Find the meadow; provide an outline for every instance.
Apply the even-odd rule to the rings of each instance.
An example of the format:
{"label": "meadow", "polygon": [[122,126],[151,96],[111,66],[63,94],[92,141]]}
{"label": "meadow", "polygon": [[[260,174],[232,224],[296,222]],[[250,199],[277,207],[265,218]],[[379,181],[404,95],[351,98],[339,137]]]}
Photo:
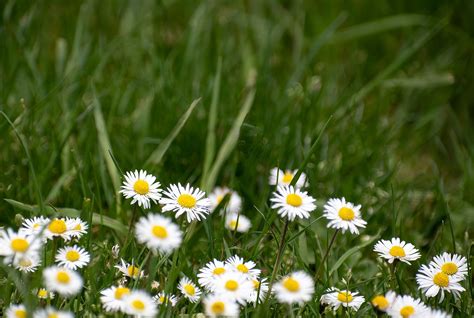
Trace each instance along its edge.
{"label": "meadow", "polygon": [[[120,317],[124,316],[195,317],[206,314],[252,317],[467,317],[473,316],[474,154],[474,34],[474,1],[173,1],[42,1],[5,0],[0,3],[0,296],[0,317]],[[68,261],[58,264],[59,252],[76,245],[85,264],[60,272]],[[446,252],[463,258],[453,272],[436,267],[432,260]],[[430,283],[442,288],[435,296],[420,287],[420,271],[429,264]],[[214,272],[202,281],[203,267],[215,259],[213,266],[226,269],[227,283]],[[392,241],[386,251],[375,250],[377,243],[395,237],[414,245],[412,252]],[[230,293],[229,281],[238,282],[248,292]],[[186,184],[203,192],[192,192]]]}

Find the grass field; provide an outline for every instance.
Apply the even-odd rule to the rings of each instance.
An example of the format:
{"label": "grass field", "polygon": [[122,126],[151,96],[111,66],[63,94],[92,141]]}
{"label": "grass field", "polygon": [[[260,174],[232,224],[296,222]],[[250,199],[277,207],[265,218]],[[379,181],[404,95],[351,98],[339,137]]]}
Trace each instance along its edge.
{"label": "grass field", "polygon": [[[191,303],[177,289],[179,279],[185,275],[196,283],[199,269],[214,258],[224,260],[235,254],[255,262],[269,284],[298,269],[317,279],[312,299],[301,305],[287,306],[273,297],[264,298],[259,305],[240,306],[241,317],[322,316],[377,317],[370,300],[388,290],[422,299],[429,307],[442,309],[456,317],[473,316],[472,257],[474,218],[474,57],[474,2],[468,1],[128,1],[4,1],[0,3],[0,199],[0,225],[17,231],[24,218],[78,216],[90,224],[89,231],[77,243],[91,253],[91,263],[79,271],[84,280],[84,289],[74,297],[39,301],[33,291],[43,286],[42,269],[52,265],[58,248],[69,244],[60,239],[48,240],[41,253],[42,265],[33,273],[23,274],[3,262],[0,271],[0,308],[23,302],[30,309],[48,305],[73,312],[76,317],[107,316],[100,302],[100,292],[123,279],[115,267],[121,259],[141,265],[146,278],[121,282],[154,296],[161,291],[181,296],[177,306],[159,306],[159,317],[202,313],[205,309],[201,302]],[[143,169],[156,176],[163,189],[178,182],[198,187],[208,194],[217,186],[227,186],[242,196],[242,212],[252,223],[247,233],[235,233],[224,227],[225,218],[216,210],[203,221],[186,222],[185,217],[175,218],[173,212],[162,213],[161,204],[152,204],[151,210],[137,207],[119,193],[125,172]],[[443,302],[424,296],[415,279],[420,266],[443,252],[456,253],[467,258],[468,271],[459,300],[449,294]],[[288,222],[270,207],[275,187],[267,184],[271,168],[299,169],[307,175],[309,185],[305,189],[318,205],[308,218]],[[136,221],[151,211],[170,218],[183,230],[183,244],[169,255],[154,255],[133,236]],[[362,205],[361,214],[367,225],[359,235],[339,232],[329,250],[334,231],[322,215],[327,200],[337,197]],[[422,256],[411,264],[397,263],[396,270],[373,251],[376,241],[398,237],[415,245]],[[320,304],[320,297],[332,286],[359,292],[366,300],[359,309],[331,311]],[[230,202],[227,195],[218,210]],[[118,256],[111,248],[118,243]],[[152,289],[153,280],[161,284]]]}

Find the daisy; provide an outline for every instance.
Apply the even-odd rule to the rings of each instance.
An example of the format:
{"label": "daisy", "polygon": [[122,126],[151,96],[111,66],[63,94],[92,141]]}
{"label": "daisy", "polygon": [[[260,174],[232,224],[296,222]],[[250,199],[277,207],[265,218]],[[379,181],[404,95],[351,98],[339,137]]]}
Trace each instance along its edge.
{"label": "daisy", "polygon": [[178,288],[184,296],[186,298],[191,302],[193,303],[197,303],[198,302],[201,295],[201,291],[200,288],[195,285],[189,278],[185,277],[183,277],[180,281],[178,285]]}
{"label": "daisy", "polygon": [[57,310],[51,307],[47,307],[46,309],[41,309],[37,311],[33,314],[33,318],[74,318],[74,315],[70,312]]}
{"label": "daisy", "polygon": [[324,295],[321,296],[321,303],[329,305],[334,312],[341,306],[348,308],[351,308],[357,311],[361,305],[365,302],[365,298],[363,296],[359,296],[357,292],[353,292],[346,290],[340,290],[336,288],[329,288]]}
{"label": "daisy", "polygon": [[47,291],[45,288],[40,288],[35,292],[36,296],[40,299],[53,299],[55,296],[56,295],[52,292]]}
{"label": "daisy", "polygon": [[432,318],[452,318],[452,316],[451,315],[440,310],[434,309],[429,309],[427,316],[427,317]]}
{"label": "daisy", "polygon": [[124,297],[125,307],[125,311],[127,314],[142,317],[153,317],[158,313],[157,308],[155,303],[153,299],[150,295],[143,291],[139,290],[134,290],[128,295]]}
{"label": "daisy", "polygon": [[206,316],[213,317],[239,317],[239,307],[237,303],[229,298],[222,295],[216,294],[209,294],[204,300],[204,305]]}
{"label": "daisy", "polygon": [[359,234],[358,227],[365,228],[367,222],[362,219],[360,209],[361,205],[356,206],[350,202],[346,202],[344,197],[341,199],[335,198],[329,199],[327,203],[324,206],[324,215],[329,221],[327,227],[330,228],[341,229],[343,233],[348,230],[353,234]]}
{"label": "daisy", "polygon": [[271,207],[273,209],[278,209],[278,214],[282,217],[287,217],[291,222],[297,217],[301,219],[305,219],[309,218],[311,212],[315,210],[316,206],[314,203],[316,200],[310,196],[306,192],[292,186],[278,186],[277,191],[272,193],[274,194],[270,200],[273,203]]}
{"label": "daisy", "polygon": [[126,277],[129,277],[134,279],[138,279],[143,277],[144,276],[144,272],[134,265],[133,261],[132,259],[132,264],[130,264],[121,259],[121,264],[114,266],[116,268]]}
{"label": "daisy", "polygon": [[437,268],[444,273],[450,276],[457,276],[463,279],[467,276],[467,262],[466,257],[455,254],[450,254],[445,252],[442,254],[434,257],[432,262],[429,264]]}
{"label": "daisy", "polygon": [[133,172],[130,171],[125,174],[125,180],[119,192],[123,194],[126,199],[132,198],[132,205],[136,203],[146,209],[148,209],[151,207],[150,200],[156,204],[161,198],[161,194],[160,183],[156,182],[156,177],[150,174],[143,170],[139,172],[136,170]]}
{"label": "daisy", "polygon": [[84,249],[75,245],[74,246],[66,247],[60,249],[57,253],[55,259],[59,266],[62,266],[74,270],[81,268],[87,265],[90,261],[90,256],[88,252]]}
{"label": "daisy", "polygon": [[224,208],[223,207],[223,211],[227,213],[240,213],[242,205],[242,201],[239,195],[234,191],[226,187],[217,187],[209,194],[209,198],[211,205],[211,211],[215,210],[220,203],[226,195],[229,195],[229,199]]}
{"label": "daisy", "polygon": [[425,317],[428,312],[428,308],[418,299],[415,299],[407,295],[402,296],[397,296],[395,300],[386,313],[391,317],[398,318],[410,318],[421,317],[419,318]]}
{"label": "daisy", "polygon": [[110,312],[116,312],[118,311],[123,312],[125,307],[124,297],[130,294],[131,292],[129,288],[122,286],[112,286],[108,288],[101,291],[101,295],[100,299],[103,307],[105,311]]}
{"label": "daisy", "polygon": [[234,255],[226,260],[226,262],[225,262],[229,267],[232,270],[239,272],[249,279],[258,277],[260,275],[261,271],[260,269],[256,268],[256,264],[252,261],[243,261],[245,260],[237,255]]}
{"label": "daisy", "polygon": [[83,235],[87,233],[88,225],[87,223],[83,221],[79,218],[66,218],[66,223],[67,229],[69,236],[69,238],[75,238],[80,239]]}
{"label": "daisy", "polygon": [[310,275],[302,271],[296,271],[284,277],[274,285],[274,293],[277,299],[281,303],[286,303],[290,304],[294,303],[303,304],[303,303],[311,300],[314,292],[314,282]]}
{"label": "daisy", "polygon": [[14,265],[19,271],[27,273],[28,272],[35,272],[40,264],[41,266],[41,259],[39,253],[35,252],[37,253],[28,253],[21,256],[15,258],[13,262]]}
{"label": "daisy", "polygon": [[5,256],[4,262],[5,264],[16,263],[16,258],[20,259],[25,256],[29,256],[37,254],[41,246],[41,241],[33,236],[28,236],[20,232],[16,232],[11,229],[7,229],[6,231],[2,231],[3,236],[0,236],[0,256]]}
{"label": "daisy", "polygon": [[439,269],[431,266],[422,265],[419,271],[416,276],[416,280],[419,287],[425,294],[428,298],[436,296],[439,292],[441,294],[439,302],[442,302],[444,298],[444,292],[452,292],[457,299],[461,291],[462,292],[466,290],[458,283],[464,278],[457,276],[450,276],[445,273]]}
{"label": "daisy", "polygon": [[200,269],[197,275],[198,279],[198,283],[209,291],[213,291],[216,279],[221,275],[231,270],[228,265],[221,261],[215,259],[209,262],[205,266]]}
{"label": "daisy", "polygon": [[170,304],[173,308],[175,306],[178,301],[178,298],[174,295],[168,295],[163,292],[160,292],[154,297],[153,298],[156,303],[160,305],[166,304],[164,305],[166,305]]}
{"label": "daisy", "polygon": [[66,220],[62,218],[56,218],[52,220],[51,219],[45,230],[45,235],[48,239],[52,239],[56,237],[60,237],[64,239],[65,240],[69,240],[71,237],[67,227]]}
{"label": "daisy", "polygon": [[241,214],[236,214],[232,213],[226,217],[225,227],[230,230],[232,231],[236,231],[240,233],[244,233],[248,231],[251,226],[251,223],[249,219],[245,216]]}
{"label": "daisy", "polygon": [[374,307],[378,310],[384,312],[388,310],[395,300],[396,296],[397,296],[395,292],[391,291],[389,291],[384,295],[378,295],[373,298],[371,302]]}
{"label": "daisy", "polygon": [[164,194],[165,197],[160,200],[160,204],[164,205],[162,209],[163,212],[170,211],[176,212],[175,217],[177,218],[186,212],[186,217],[188,222],[195,220],[199,221],[206,218],[206,215],[210,213],[211,201],[207,198],[205,198],[205,193],[198,188],[193,188],[188,184],[184,188],[179,182],[178,185],[173,184],[168,187]]}
{"label": "daisy", "polygon": [[[271,185],[286,186],[290,185],[293,179],[297,172],[297,170],[287,170],[283,171],[280,169],[275,167],[270,171],[269,184]],[[296,188],[301,188],[305,186],[306,180],[306,175],[305,173],[301,173],[300,178],[299,176],[298,180],[295,185]]]}
{"label": "daisy", "polygon": [[47,289],[47,290],[54,291],[63,296],[66,297],[72,296],[78,294],[81,290],[83,286],[83,279],[78,273],[67,268],[55,266],[51,266],[44,269],[43,274],[44,283]]}
{"label": "daisy", "polygon": [[387,259],[388,263],[393,263],[395,259],[404,262],[410,265],[410,262],[419,259],[421,256],[418,250],[412,244],[402,241],[398,238],[392,238],[391,241],[385,240],[381,240],[376,243],[374,247],[374,251],[378,253],[380,257]]}
{"label": "daisy", "polygon": [[255,278],[251,280],[253,285],[253,289],[249,296],[248,301],[249,302],[253,303],[262,302],[267,294],[269,289],[269,286],[266,278],[260,279]]}
{"label": "daisy", "polygon": [[5,317],[8,318],[26,318],[27,316],[27,312],[25,307],[23,304],[15,305],[11,304],[6,310],[5,313]]}
{"label": "daisy", "polygon": [[242,305],[245,305],[250,295],[253,290],[253,284],[248,278],[240,272],[228,272],[221,275],[216,279],[215,284],[215,293],[219,295],[223,295],[237,302]]}
{"label": "daisy", "polygon": [[42,216],[38,216],[40,217],[35,217],[27,219],[26,219],[22,222],[22,226],[20,227],[19,232],[23,233],[26,235],[35,235],[33,236],[39,235],[43,232],[47,225],[50,221],[49,219]]}
{"label": "daisy", "polygon": [[135,230],[137,241],[141,243],[145,243],[148,248],[154,251],[159,251],[163,253],[168,253],[179,247],[182,241],[182,233],[178,226],[171,221],[171,219],[155,214],[149,214],[145,217],[141,217],[136,225]]}

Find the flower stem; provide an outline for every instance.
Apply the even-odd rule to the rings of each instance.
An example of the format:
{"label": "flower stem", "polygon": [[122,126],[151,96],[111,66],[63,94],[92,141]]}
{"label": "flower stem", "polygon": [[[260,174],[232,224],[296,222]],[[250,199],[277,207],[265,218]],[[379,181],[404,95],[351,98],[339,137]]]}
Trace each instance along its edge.
{"label": "flower stem", "polygon": [[323,266],[324,268],[324,264],[328,256],[332,246],[339,231],[337,228],[333,235],[330,242],[325,254],[324,255],[322,259],[321,263],[316,272],[315,277],[315,282],[319,281],[318,280],[320,271]]}
{"label": "flower stem", "polygon": [[269,287],[267,295],[267,300],[268,300],[271,294],[273,285],[275,279],[281,263],[281,259],[285,245],[285,239],[287,232],[289,224],[289,220],[287,219],[284,226],[281,237],[280,241],[279,246],[277,257],[274,265],[273,270],[269,284]]}

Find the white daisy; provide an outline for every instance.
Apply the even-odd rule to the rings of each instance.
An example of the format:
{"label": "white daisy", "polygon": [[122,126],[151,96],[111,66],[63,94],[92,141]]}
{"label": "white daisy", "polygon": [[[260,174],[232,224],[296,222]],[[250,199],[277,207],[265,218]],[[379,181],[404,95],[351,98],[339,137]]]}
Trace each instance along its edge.
{"label": "white daisy", "polygon": [[199,300],[201,295],[201,291],[199,287],[196,286],[189,278],[185,277],[183,277],[180,281],[178,285],[178,288],[184,296],[186,298],[191,302],[196,304]]}
{"label": "white daisy", "polygon": [[80,239],[83,235],[87,233],[88,228],[88,224],[80,219],[79,217],[75,218],[66,218],[66,223],[67,229],[69,236],[69,238],[75,238]]}
{"label": "white daisy", "polygon": [[390,317],[399,318],[419,318],[426,317],[428,310],[425,304],[424,304],[418,299],[414,299],[413,297],[406,295],[402,296],[397,296],[393,304],[388,309],[387,313]]}
{"label": "white daisy", "polygon": [[225,263],[232,270],[239,272],[249,279],[258,277],[260,275],[261,271],[260,269],[256,268],[256,264],[252,261],[246,261],[242,258],[237,255],[234,255],[226,260]]}
{"label": "white daisy", "polygon": [[350,202],[346,202],[344,197],[341,199],[335,198],[329,199],[327,203],[324,206],[324,212],[323,216],[327,218],[329,222],[327,226],[329,228],[341,229],[343,233],[348,230],[353,234],[359,234],[359,230],[358,227],[365,228],[367,222],[362,219],[360,209],[361,205],[356,206]]}
{"label": "white daisy", "polygon": [[442,302],[444,298],[444,292],[452,292],[457,299],[461,291],[462,292],[466,290],[458,283],[464,278],[457,276],[449,276],[439,269],[431,266],[422,265],[418,272],[416,276],[416,280],[419,287],[424,292],[427,297],[435,297],[439,293],[441,293],[439,302]]}
{"label": "white daisy", "polygon": [[269,288],[269,286],[266,278],[261,279],[257,278],[255,278],[251,280],[253,285],[253,289],[249,296],[248,301],[248,302],[252,303],[263,302],[268,292]]}
{"label": "white daisy", "polygon": [[38,252],[34,253],[29,253],[16,257],[13,262],[14,265],[19,271],[27,273],[28,272],[35,272],[37,269],[41,264],[41,258]]}
{"label": "white daisy", "polygon": [[141,271],[132,260],[132,263],[130,264],[121,259],[121,263],[113,267],[117,268],[125,277],[129,277],[133,279],[138,279],[143,277],[144,275],[144,271]]}
{"label": "white daisy", "polygon": [[[282,170],[278,168],[274,168],[270,171],[269,184],[272,185],[286,186],[290,185],[293,179],[297,172],[297,170],[288,170],[282,171]],[[300,178],[299,176],[298,180],[295,185],[296,188],[301,188],[305,186],[306,180],[306,175],[305,173],[301,173]]]}
{"label": "white daisy", "polygon": [[374,307],[378,310],[384,312],[388,310],[395,300],[397,296],[395,292],[391,291],[389,291],[384,295],[378,295],[373,298],[371,302]]}
{"label": "white daisy", "polygon": [[44,288],[40,288],[37,290],[35,290],[35,295],[40,299],[53,299],[55,296],[56,295],[52,292],[50,292]]}
{"label": "white daisy", "polygon": [[27,316],[27,311],[24,305],[23,304],[15,305],[11,304],[6,310],[5,313],[5,317],[8,318],[26,318]]}
{"label": "white daisy", "polygon": [[215,294],[222,295],[237,302],[242,305],[245,305],[249,297],[253,290],[253,284],[248,278],[248,276],[244,275],[240,272],[227,272],[217,277],[215,283]]}
{"label": "white daisy", "polygon": [[55,266],[44,268],[43,273],[44,285],[46,286],[47,290],[54,291],[63,296],[66,297],[72,296],[78,294],[81,290],[83,286],[83,279],[78,273],[67,268]]}
{"label": "white daisy", "polygon": [[381,240],[376,243],[374,247],[374,251],[378,253],[380,257],[387,259],[388,263],[392,264],[395,260],[399,260],[406,263],[410,265],[410,262],[419,259],[421,256],[418,250],[412,244],[402,241],[398,238],[392,238],[391,241],[385,240]]}
{"label": "white daisy", "polygon": [[128,295],[124,296],[125,308],[125,312],[130,315],[141,317],[154,317],[158,312],[156,304],[153,299],[149,294],[144,291],[140,290],[134,290]]}
{"label": "white daisy", "polygon": [[225,296],[217,294],[210,294],[203,300],[206,316],[213,317],[239,317],[239,307],[237,303],[231,299]]}
{"label": "white daisy", "polygon": [[188,222],[195,220],[199,221],[205,219],[210,210],[211,203],[209,199],[205,197],[205,193],[198,188],[193,188],[188,184],[184,188],[179,182],[176,186],[175,184],[170,185],[164,193],[164,197],[160,200],[160,204],[164,205],[162,209],[163,212],[170,211],[176,212],[175,217],[177,218],[186,212],[186,217]]}
{"label": "white daisy", "polygon": [[114,312],[118,311],[123,312],[125,307],[124,297],[130,294],[132,292],[129,288],[122,286],[112,286],[108,288],[101,291],[101,295],[100,299],[103,307],[105,311],[110,312]]}
{"label": "white daisy", "polygon": [[126,199],[132,198],[131,205],[138,203],[139,206],[143,206],[143,208],[148,209],[151,207],[150,200],[156,204],[161,198],[161,194],[160,183],[156,182],[156,177],[150,174],[143,170],[139,172],[136,170],[133,172],[130,171],[125,174],[125,179],[122,186],[120,191]]}
{"label": "white daisy", "polygon": [[214,290],[217,277],[231,270],[228,265],[221,261],[215,259],[209,262],[205,266],[200,269],[197,275],[198,279],[198,283],[203,287],[210,291]]}
{"label": "white daisy", "polygon": [[75,245],[73,246],[65,247],[58,250],[57,254],[55,259],[59,266],[62,266],[74,270],[81,268],[87,265],[90,261],[90,255],[86,250],[81,247]]}
{"label": "white daisy", "polygon": [[278,186],[277,191],[273,192],[273,197],[269,200],[273,203],[271,207],[273,209],[278,209],[277,213],[282,217],[287,217],[291,222],[297,217],[301,219],[305,219],[309,218],[311,212],[315,210],[316,206],[314,203],[316,200],[310,196],[306,192],[292,186]]}
{"label": "white daisy", "polygon": [[468,271],[467,266],[467,261],[465,257],[460,255],[454,254],[450,254],[445,252],[442,254],[434,257],[432,262],[429,264],[437,268],[441,271],[450,276],[458,276],[464,279],[467,275]]}
{"label": "white daisy", "polygon": [[46,218],[42,216],[38,216],[40,217],[35,217],[23,220],[22,225],[18,231],[27,235],[34,235],[34,236],[38,235],[44,231],[47,225],[50,221],[49,218]]}
{"label": "white daisy", "polygon": [[60,237],[64,239],[65,240],[67,240],[71,239],[71,235],[69,231],[66,222],[67,221],[63,218],[56,218],[51,220],[44,231],[45,235],[48,239],[52,239],[56,237]]}
{"label": "white daisy", "polygon": [[273,291],[278,301],[278,302],[291,304],[294,303],[303,304],[303,303],[311,300],[314,292],[314,282],[310,275],[302,271],[296,271],[284,277],[274,285],[274,289]]}
{"label": "white daisy", "polygon": [[236,231],[240,233],[244,233],[248,231],[251,226],[251,223],[249,219],[245,216],[241,214],[238,214],[232,213],[226,216],[225,227],[230,230],[232,231]]}
{"label": "white daisy", "polygon": [[159,251],[163,253],[168,253],[179,247],[182,241],[182,233],[178,226],[171,221],[171,219],[155,214],[149,214],[145,217],[141,217],[136,225],[135,230],[137,241],[141,243],[145,243],[148,248],[154,251]]}
{"label": "white daisy", "polygon": [[226,187],[216,187],[209,195],[209,199],[211,203],[211,211],[215,210],[222,201],[226,195],[229,195],[229,199],[225,206],[222,210],[227,213],[240,213],[242,205],[242,201],[239,195],[234,191]]}
{"label": "white daisy", "polygon": [[41,309],[36,311],[33,315],[33,318],[74,318],[74,315],[70,312],[57,310],[51,307],[46,307],[45,309]]}
{"label": "white daisy", "polygon": [[427,315],[426,313],[426,317],[433,318],[452,318],[452,315],[451,315],[440,310],[434,309],[429,309]]}
{"label": "white daisy", "polygon": [[173,307],[177,304],[178,300],[178,298],[174,295],[168,295],[163,292],[161,292],[154,296],[153,298],[156,303],[160,305],[166,305],[170,304]]}
{"label": "white daisy", "polygon": [[362,296],[358,296],[359,292],[353,292],[346,290],[340,290],[336,288],[329,288],[324,295],[322,295],[320,300],[322,304],[326,304],[331,307],[334,312],[341,306],[348,308],[351,308],[357,311],[361,305],[365,302],[365,298]]}
{"label": "white daisy", "polygon": [[4,262],[5,264],[16,263],[16,259],[20,259],[25,256],[36,255],[41,247],[41,240],[33,236],[28,236],[23,233],[18,233],[10,229],[5,230],[7,231],[2,231],[2,235],[0,237],[0,256],[5,256]]}

